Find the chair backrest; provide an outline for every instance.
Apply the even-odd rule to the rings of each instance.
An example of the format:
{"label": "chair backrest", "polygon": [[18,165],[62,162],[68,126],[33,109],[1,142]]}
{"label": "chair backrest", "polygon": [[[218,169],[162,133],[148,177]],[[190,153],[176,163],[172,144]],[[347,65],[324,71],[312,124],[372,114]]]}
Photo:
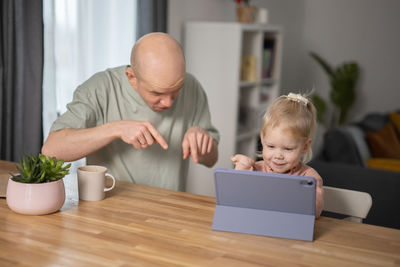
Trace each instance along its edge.
{"label": "chair backrest", "polygon": [[351,190],[332,187],[324,186],[324,210],[327,211],[350,216],[348,219],[351,221],[362,222],[362,219],[366,218],[372,205],[372,199],[369,193]]}

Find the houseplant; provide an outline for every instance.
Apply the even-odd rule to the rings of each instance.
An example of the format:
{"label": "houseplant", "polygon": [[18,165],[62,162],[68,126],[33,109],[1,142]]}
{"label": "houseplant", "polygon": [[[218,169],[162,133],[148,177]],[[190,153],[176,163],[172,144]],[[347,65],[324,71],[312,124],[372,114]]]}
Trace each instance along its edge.
{"label": "houseplant", "polygon": [[64,161],[51,157],[48,158],[40,153],[36,156],[31,155],[27,156],[23,155],[20,162],[16,167],[20,174],[13,175],[8,181],[6,197],[9,208],[17,213],[33,215],[41,215],[55,212],[61,208],[65,200],[65,190],[62,178],[69,173],[70,164],[64,166]]}
{"label": "houseplant", "polygon": [[331,85],[330,100],[333,105],[332,109],[330,113],[331,114],[330,119],[326,119],[327,107],[325,100],[315,93],[312,99],[318,111],[318,121],[320,122],[328,128],[332,128],[345,123],[346,121],[348,112],[355,102],[356,96],[355,88],[356,88],[359,76],[359,67],[357,63],[353,61],[351,62],[345,62],[341,65],[335,68],[332,67],[322,58],[317,54],[311,51],[310,55],[322,68],[328,76]]}

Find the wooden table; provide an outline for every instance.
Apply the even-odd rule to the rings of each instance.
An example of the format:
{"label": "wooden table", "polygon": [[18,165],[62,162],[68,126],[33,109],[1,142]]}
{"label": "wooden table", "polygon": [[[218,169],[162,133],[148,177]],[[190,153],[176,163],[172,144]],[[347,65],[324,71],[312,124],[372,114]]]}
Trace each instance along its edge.
{"label": "wooden table", "polygon": [[15,173],[17,172],[16,168],[16,164],[13,162],[6,161],[0,160],[0,197],[5,197],[6,195],[6,189],[8,180],[11,175],[9,174],[11,173]]}
{"label": "wooden table", "polygon": [[[105,200],[94,202],[79,201],[67,189],[67,201],[59,212],[43,216],[29,216],[16,214],[9,209],[4,198],[0,199],[0,266],[28,265],[43,266],[199,266],[332,266],[400,266],[400,230],[363,224],[323,217],[316,221],[315,240],[310,242],[216,231],[211,230],[211,226],[215,207],[215,198],[196,195],[122,182],[118,182],[116,188],[108,194]],[[66,185],[76,185],[76,176],[67,178]]]}

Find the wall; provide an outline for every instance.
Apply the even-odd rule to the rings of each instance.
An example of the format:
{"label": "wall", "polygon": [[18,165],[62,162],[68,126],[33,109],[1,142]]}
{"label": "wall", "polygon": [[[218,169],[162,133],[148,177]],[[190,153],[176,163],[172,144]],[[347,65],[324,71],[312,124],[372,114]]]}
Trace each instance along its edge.
{"label": "wall", "polygon": [[389,110],[399,109],[400,89],[400,76],[398,72],[400,60],[399,48],[400,44],[400,17],[397,13],[400,9],[400,0],[384,0],[380,1],[370,0],[305,0],[304,45],[306,49],[303,54],[303,64],[298,68],[306,70],[302,82],[302,86],[315,86],[323,95],[327,96],[329,89],[328,81],[326,76],[315,62],[310,60],[307,51],[314,51],[318,53],[335,66],[349,60],[355,60],[359,63],[361,70],[361,75],[357,89],[358,98],[349,115],[349,120],[356,120],[362,118],[367,112],[376,111],[385,112]]}
{"label": "wall", "polygon": [[[400,8],[400,1],[396,0],[295,0],[252,0],[252,4],[269,9],[269,20],[271,24],[283,25],[284,31],[283,64],[282,75],[282,93],[293,91],[307,91],[314,87],[323,97],[327,97],[330,89],[327,77],[316,63],[309,57],[309,51],[317,52],[333,65],[337,66],[345,61],[356,60],[361,68],[361,75],[357,89],[358,98],[349,115],[349,120],[353,121],[362,118],[367,112],[376,111],[384,112],[400,108],[398,101],[400,97],[400,75],[396,74],[399,67],[400,57],[398,50],[400,46],[400,17],[397,12]],[[169,0],[168,23],[169,33],[178,40],[182,40],[183,23],[188,20],[223,21],[235,21],[235,4],[233,0]]]}
{"label": "wall", "polygon": [[235,17],[235,5],[233,1],[234,0],[170,0],[168,2],[168,17],[167,15],[168,23],[167,28],[169,33],[176,39],[181,42],[183,40],[182,36],[183,32],[183,25],[185,21],[232,21]]}

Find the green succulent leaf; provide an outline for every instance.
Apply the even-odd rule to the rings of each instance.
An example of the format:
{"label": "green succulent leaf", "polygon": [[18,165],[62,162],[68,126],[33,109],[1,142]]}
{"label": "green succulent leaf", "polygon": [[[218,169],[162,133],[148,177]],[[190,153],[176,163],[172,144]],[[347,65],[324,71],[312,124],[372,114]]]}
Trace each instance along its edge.
{"label": "green succulent leaf", "polygon": [[26,183],[43,183],[60,180],[64,177],[69,174],[69,170],[71,163],[64,166],[64,160],[58,160],[54,157],[49,157],[48,159],[45,155],[39,154],[36,156],[31,155],[29,156],[22,155],[19,166],[17,165],[16,167],[19,173],[18,175],[11,174],[14,181]]}

